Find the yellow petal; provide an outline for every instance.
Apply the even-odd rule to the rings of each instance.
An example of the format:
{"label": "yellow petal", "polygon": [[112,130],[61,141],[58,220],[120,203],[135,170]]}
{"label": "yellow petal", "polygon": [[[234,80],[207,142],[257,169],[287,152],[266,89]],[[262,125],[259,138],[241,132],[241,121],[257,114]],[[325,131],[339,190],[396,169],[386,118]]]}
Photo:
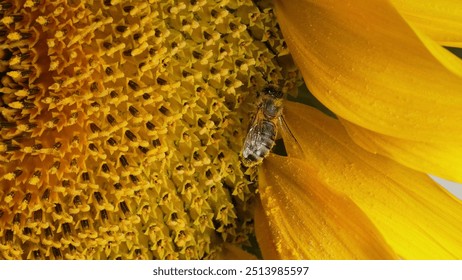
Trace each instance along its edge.
{"label": "yellow petal", "polygon": [[393,159],[398,162],[404,165],[423,172],[433,174],[453,181],[462,182],[462,145],[448,145],[444,143],[433,143],[421,141],[416,141],[401,139],[376,133],[372,131],[359,127],[347,121],[342,120],[342,124],[344,125],[352,139],[360,146],[373,153],[377,153]]}
{"label": "yellow petal", "polygon": [[[265,232],[257,231],[257,239],[263,234],[271,235],[275,248],[280,258],[285,259],[391,259],[394,255],[380,234],[364,213],[348,198],[337,194],[328,187],[316,181],[314,173],[307,164],[297,159],[277,156],[269,156],[265,161],[259,175],[259,189],[265,217],[268,221],[269,231]],[[260,242],[261,248],[266,245]]]}
{"label": "yellow petal", "polygon": [[415,32],[388,1],[372,1],[368,0],[348,1],[327,0],[323,1],[288,1],[276,0],[276,10],[278,19],[290,50],[303,74],[305,81],[312,92],[322,103],[339,116],[362,127],[387,135],[412,140],[426,139],[435,142],[462,143],[462,61],[424,36]]}
{"label": "yellow petal", "polygon": [[229,243],[225,243],[223,246],[223,249],[221,253],[222,255],[221,259],[228,260],[257,260],[256,256],[253,255],[234,245]]}
{"label": "yellow petal", "polygon": [[265,215],[263,207],[258,201],[255,210],[255,231],[257,239],[262,255],[265,260],[277,260],[283,258],[278,251],[276,243],[274,241],[271,231],[270,223],[268,217]]}
{"label": "yellow petal", "polygon": [[458,0],[435,0],[421,1],[417,0],[413,1],[405,0],[392,0],[392,3],[405,18],[409,22],[418,29],[423,31],[423,32],[442,45],[458,47],[462,47],[462,2]]}
{"label": "yellow petal", "polygon": [[[351,199],[365,212],[382,234],[387,242],[402,258],[413,259],[462,259],[462,203],[433,181],[426,175],[407,168],[393,161],[379,155],[372,154],[362,149],[352,141],[339,121],[328,117],[309,107],[301,104],[286,102],[285,116],[287,123],[302,148],[307,163],[317,170],[317,176],[321,181],[337,191],[346,195]],[[290,157],[292,147],[288,144],[288,152]]]}

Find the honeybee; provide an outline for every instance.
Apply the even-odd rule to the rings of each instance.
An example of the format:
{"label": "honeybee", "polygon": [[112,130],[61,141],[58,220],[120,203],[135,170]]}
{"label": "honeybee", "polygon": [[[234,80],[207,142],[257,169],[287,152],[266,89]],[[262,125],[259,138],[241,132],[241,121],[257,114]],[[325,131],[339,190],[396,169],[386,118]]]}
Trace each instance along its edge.
{"label": "honeybee", "polygon": [[256,112],[252,120],[246,137],[243,146],[241,154],[242,154],[243,164],[248,167],[258,164],[268,155],[275,143],[278,127],[277,121],[283,122],[282,116],[283,102],[283,92],[273,86],[266,86],[263,90],[259,98]]}

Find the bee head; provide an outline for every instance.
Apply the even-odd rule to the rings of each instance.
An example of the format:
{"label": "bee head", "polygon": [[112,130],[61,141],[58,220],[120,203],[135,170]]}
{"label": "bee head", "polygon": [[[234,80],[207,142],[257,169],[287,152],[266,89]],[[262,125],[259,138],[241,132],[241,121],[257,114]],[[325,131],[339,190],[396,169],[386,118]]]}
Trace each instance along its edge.
{"label": "bee head", "polygon": [[281,98],[283,97],[283,93],[277,88],[275,86],[269,85],[263,89],[263,94],[270,96],[274,98]]}

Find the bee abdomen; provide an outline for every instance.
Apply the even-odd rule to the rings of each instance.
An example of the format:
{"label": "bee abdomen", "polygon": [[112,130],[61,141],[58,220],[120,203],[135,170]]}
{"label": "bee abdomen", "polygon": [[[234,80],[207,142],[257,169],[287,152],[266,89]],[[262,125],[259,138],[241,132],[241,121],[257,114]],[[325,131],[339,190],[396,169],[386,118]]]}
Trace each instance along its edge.
{"label": "bee abdomen", "polygon": [[273,142],[275,141],[276,133],[276,126],[274,122],[267,120],[263,120],[262,123],[262,127],[261,131],[262,135],[262,142],[268,141],[269,142]]}
{"label": "bee abdomen", "polygon": [[276,136],[276,125],[272,122],[267,120],[263,120],[259,129],[254,132],[258,134],[258,136],[253,143],[252,141],[249,146],[244,147],[243,154],[244,159],[251,162],[257,162],[261,160],[267,156],[274,145],[275,140]]}
{"label": "bee abdomen", "polygon": [[262,145],[256,146],[254,150],[248,149],[244,150],[243,154],[244,158],[245,159],[251,162],[257,162],[261,160],[267,156],[272,147],[271,143],[266,144],[268,145]]}

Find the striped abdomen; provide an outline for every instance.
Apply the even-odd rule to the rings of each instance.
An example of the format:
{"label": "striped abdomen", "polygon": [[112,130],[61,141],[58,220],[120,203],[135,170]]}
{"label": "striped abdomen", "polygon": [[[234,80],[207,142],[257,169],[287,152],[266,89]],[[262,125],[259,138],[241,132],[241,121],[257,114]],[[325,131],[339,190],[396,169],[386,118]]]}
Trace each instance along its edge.
{"label": "striped abdomen", "polygon": [[245,140],[242,154],[245,161],[246,165],[251,165],[257,163],[267,156],[274,144],[276,136],[277,130],[276,124],[271,120],[264,119],[259,122],[255,123],[250,129]]}

